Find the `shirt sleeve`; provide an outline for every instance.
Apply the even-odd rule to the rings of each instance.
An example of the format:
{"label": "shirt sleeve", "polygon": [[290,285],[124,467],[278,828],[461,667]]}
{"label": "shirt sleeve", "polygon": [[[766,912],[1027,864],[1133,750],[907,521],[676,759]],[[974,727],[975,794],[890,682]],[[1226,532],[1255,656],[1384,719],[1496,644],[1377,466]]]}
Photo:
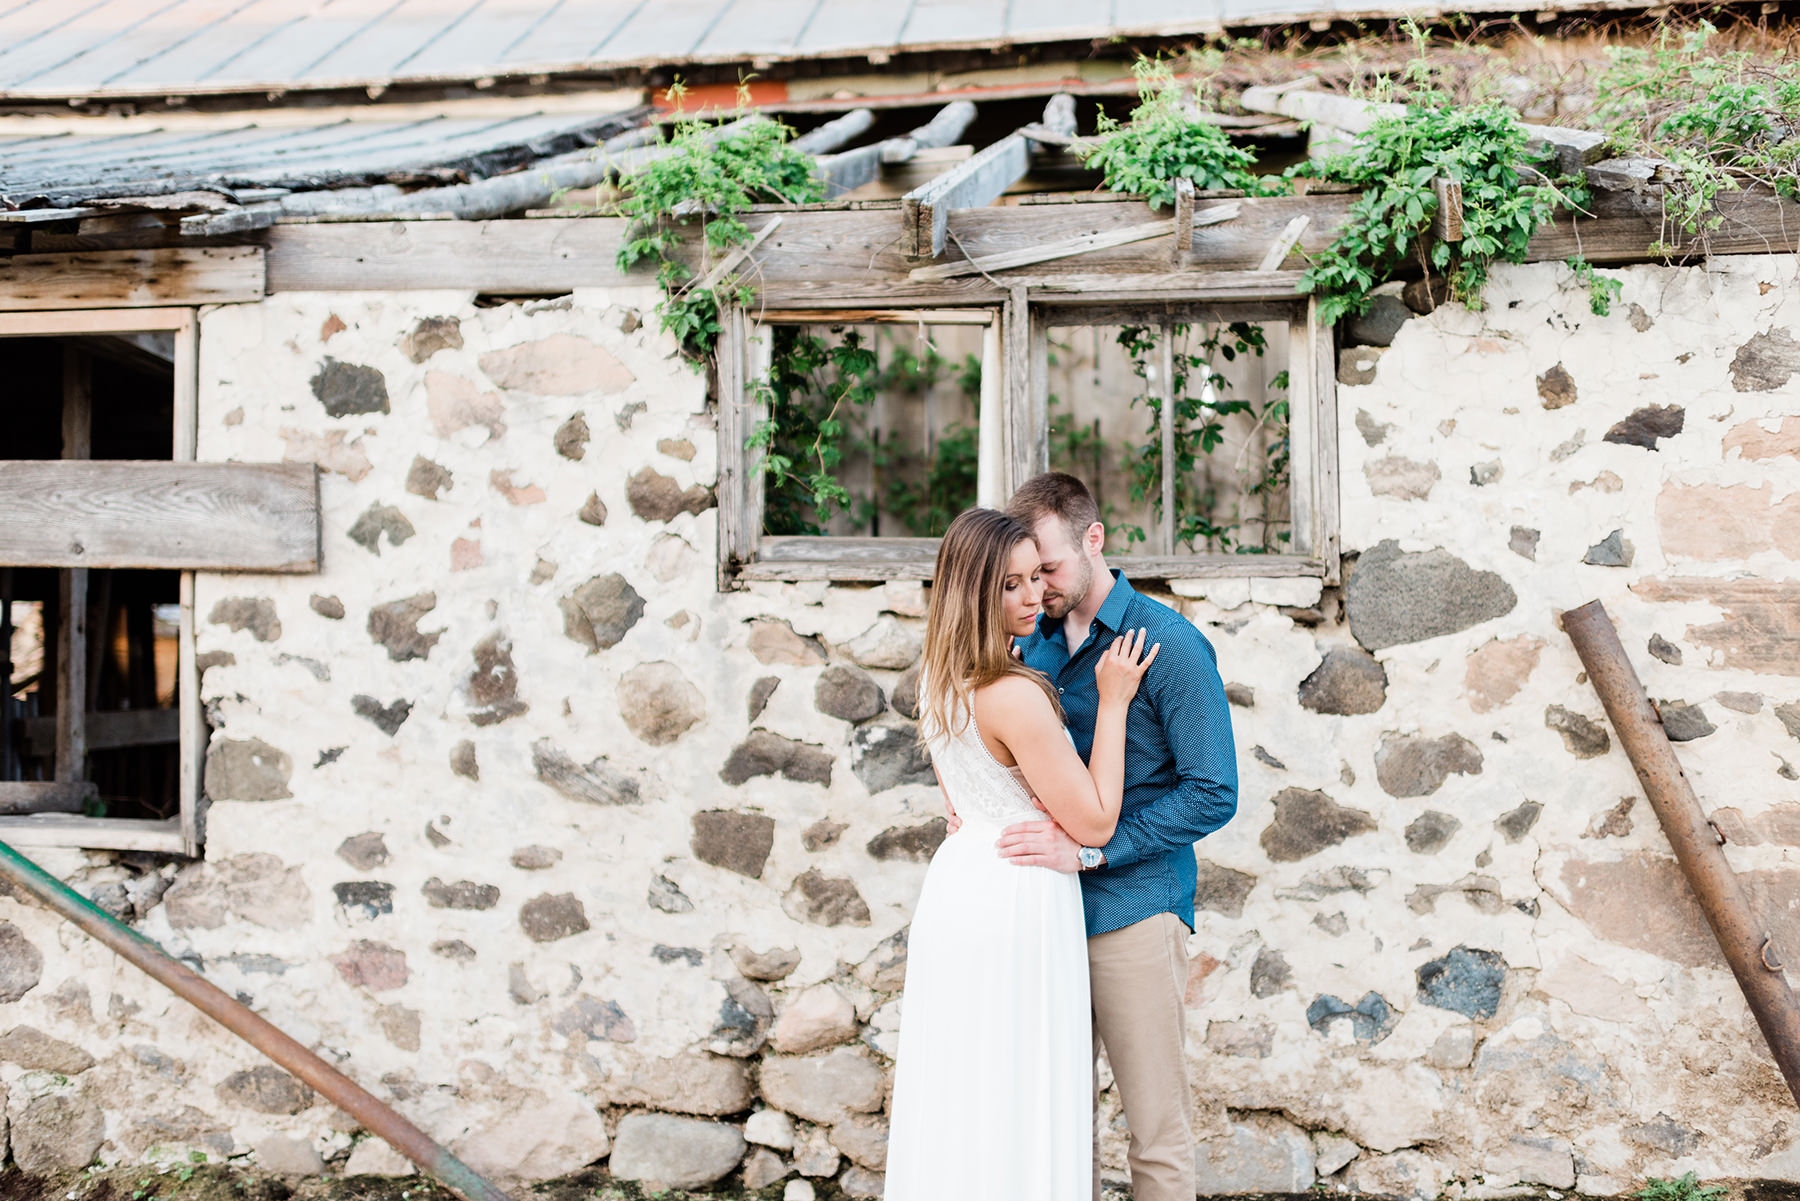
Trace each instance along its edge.
{"label": "shirt sleeve", "polygon": [[1142,686],[1150,691],[1153,707],[1175,762],[1176,784],[1167,793],[1121,817],[1111,840],[1102,848],[1109,866],[1121,866],[1191,845],[1228,823],[1237,809],[1237,771],[1229,708],[1211,647],[1196,630],[1190,637],[1161,632],[1162,647]]}

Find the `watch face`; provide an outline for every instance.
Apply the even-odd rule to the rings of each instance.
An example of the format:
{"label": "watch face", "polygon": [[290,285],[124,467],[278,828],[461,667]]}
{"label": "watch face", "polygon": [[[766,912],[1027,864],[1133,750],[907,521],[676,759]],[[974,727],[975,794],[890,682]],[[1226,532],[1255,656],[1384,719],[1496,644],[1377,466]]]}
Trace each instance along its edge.
{"label": "watch face", "polygon": [[1078,854],[1079,863],[1085,868],[1091,869],[1098,866],[1101,858],[1100,853],[1096,848],[1083,847]]}

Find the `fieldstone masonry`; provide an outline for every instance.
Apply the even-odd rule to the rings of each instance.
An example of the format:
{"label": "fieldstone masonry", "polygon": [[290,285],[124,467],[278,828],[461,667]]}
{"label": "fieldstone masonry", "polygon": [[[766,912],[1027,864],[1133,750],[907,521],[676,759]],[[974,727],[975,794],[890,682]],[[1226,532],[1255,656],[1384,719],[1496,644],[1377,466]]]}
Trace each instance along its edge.
{"label": "fieldstone masonry", "polygon": [[[466,293],[283,295],[203,317],[200,458],[316,462],[322,470],[323,570],[316,576],[199,576],[197,644],[211,731],[205,862],[148,869],[127,857],[44,851],[46,864],[360,1078],[481,1169],[511,1181],[542,1179],[598,1160],[647,1185],[834,1180],[850,1195],[878,1194],[910,908],[943,829],[941,802],[916,739],[916,669],[927,595],[916,585],[759,584],[717,592],[714,493],[721,452],[702,381],[655,330],[647,288],[483,308]],[[1205,1188],[1300,1191],[1320,1181],[1403,1197],[1536,1186],[1616,1196],[1650,1173],[1800,1180],[1800,1140],[1782,1084],[1650,817],[1556,618],[1561,609],[1603,599],[1788,962],[1800,962],[1800,626],[1799,286],[1793,257],[1625,269],[1614,316],[1598,319],[1561,265],[1497,269],[1485,311],[1383,304],[1338,388],[1346,585],[1327,596],[1310,580],[1144,583],[1207,633],[1228,681],[1242,780],[1240,816],[1202,846],[1187,1004]],[[0,1074],[14,1160],[33,1171],[187,1154],[249,1155],[273,1171],[407,1171],[297,1083],[32,907],[0,898]],[[1123,1174],[1124,1123],[1112,1088],[1101,1096],[1103,1170]]]}

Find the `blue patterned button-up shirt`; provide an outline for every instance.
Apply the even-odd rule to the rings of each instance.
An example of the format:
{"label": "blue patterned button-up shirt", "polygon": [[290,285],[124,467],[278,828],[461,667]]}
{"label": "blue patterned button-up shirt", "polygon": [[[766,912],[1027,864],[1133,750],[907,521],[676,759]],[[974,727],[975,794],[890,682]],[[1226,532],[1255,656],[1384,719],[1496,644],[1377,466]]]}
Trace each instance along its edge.
{"label": "blue patterned button-up shirt", "polygon": [[1085,640],[1071,655],[1061,623],[1044,617],[1022,647],[1024,662],[1048,676],[1058,689],[1071,735],[1084,761],[1091,755],[1098,701],[1094,664],[1116,635],[1144,626],[1147,642],[1162,645],[1128,711],[1121,818],[1112,839],[1105,845],[1106,867],[1081,875],[1087,932],[1090,937],[1128,926],[1162,912],[1172,912],[1193,929],[1196,876],[1195,842],[1226,824],[1237,807],[1237,773],[1229,710],[1212,645],[1192,623],[1164,604],[1138,594],[1116,569],[1113,586]]}

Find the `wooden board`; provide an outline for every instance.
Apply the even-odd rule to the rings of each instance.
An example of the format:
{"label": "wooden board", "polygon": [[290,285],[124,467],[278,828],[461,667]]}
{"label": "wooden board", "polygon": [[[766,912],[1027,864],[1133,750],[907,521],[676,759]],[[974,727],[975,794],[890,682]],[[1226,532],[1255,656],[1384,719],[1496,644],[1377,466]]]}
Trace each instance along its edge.
{"label": "wooden board", "polygon": [[[86,745],[89,752],[127,747],[178,743],[180,735],[180,714],[177,708],[157,708],[152,709],[93,712],[86,713]],[[27,755],[48,756],[54,752],[56,736],[56,717],[49,716],[24,719],[23,723]]]}
{"label": "wooden board", "polygon": [[137,307],[256,301],[265,296],[265,255],[259,247],[115,250],[17,256],[0,261],[0,311]]}
{"label": "wooden board", "polygon": [[0,460],[0,509],[8,518],[0,527],[0,565],[111,568],[164,568],[301,573],[318,571],[320,534],[317,470],[312,464]]}
{"label": "wooden board", "polygon": [[57,847],[77,847],[89,849],[138,850],[180,854],[185,850],[179,820],[174,818],[163,821],[93,818],[72,815],[42,814],[31,816],[0,816],[0,840],[17,848]]}
{"label": "wooden board", "polygon": [[[24,782],[0,781],[0,815],[39,814],[82,814],[90,802],[98,802],[99,796],[96,784],[88,781],[60,782]],[[52,723],[54,718],[40,719]]]}

